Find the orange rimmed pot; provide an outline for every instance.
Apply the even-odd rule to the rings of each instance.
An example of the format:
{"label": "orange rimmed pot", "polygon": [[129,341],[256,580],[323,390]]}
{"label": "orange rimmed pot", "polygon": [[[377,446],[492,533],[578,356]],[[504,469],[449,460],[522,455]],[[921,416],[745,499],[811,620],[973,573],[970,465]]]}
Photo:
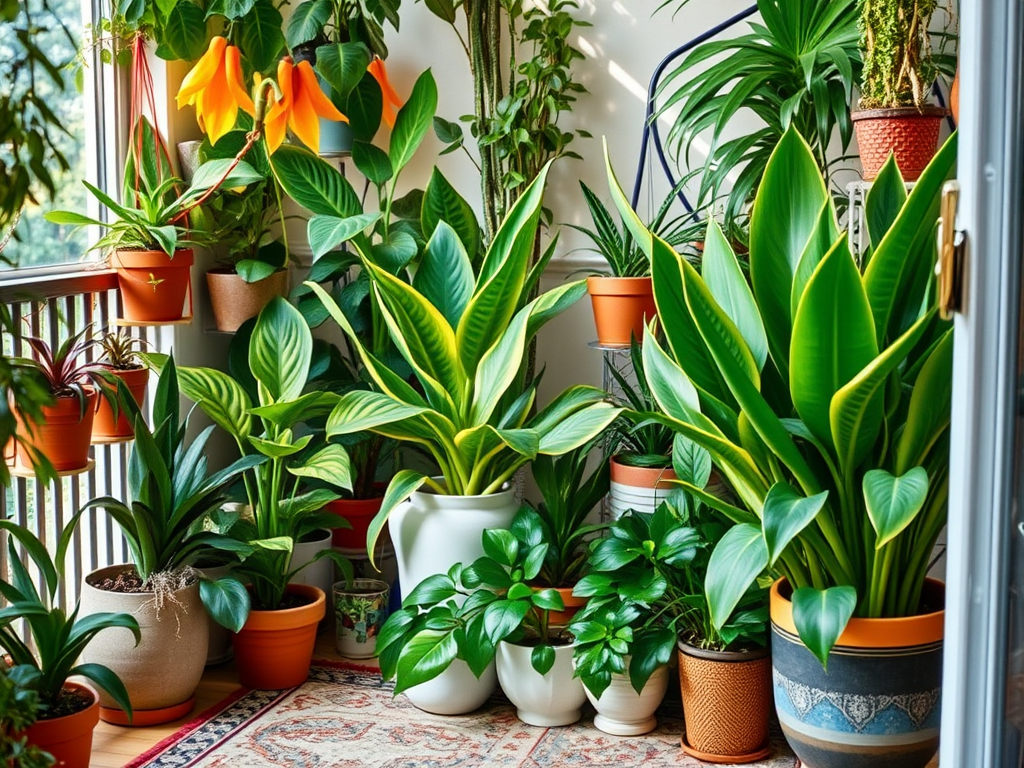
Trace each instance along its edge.
{"label": "orange rimmed pot", "polygon": [[[108,400],[104,397],[100,397],[92,429],[93,441],[111,440],[131,437],[134,433],[134,428],[124,411],[120,410],[115,421],[113,410]],[[142,405],[150,374],[149,368],[141,367],[136,369],[118,369],[110,368],[110,373],[124,383],[127,387],[136,403]]]}
{"label": "orange rimmed pot", "polygon": [[205,274],[216,327],[221,332],[234,333],[247,320],[258,315],[263,308],[274,296],[286,296],[288,292],[289,272],[285,269],[281,269],[261,280],[249,284],[231,268],[215,268]]}
{"label": "orange rimmed pot", "polygon": [[928,106],[919,110],[914,107],[862,110],[851,113],[856,133],[865,182],[873,180],[892,152],[905,182],[916,181],[936,153],[942,119],[950,113],[942,107]]}
{"label": "orange rimmed pot", "polygon": [[944,610],[944,584],[930,579],[925,583],[918,615],[904,618],[876,619],[852,618],[829,655],[827,672],[796,635],[789,583],[783,579],[774,583],[771,592],[772,651],[775,706],[784,735],[801,762],[819,768],[924,768],[937,752],[939,736]]}
{"label": "orange rimmed pot", "polygon": [[193,249],[178,249],[172,257],[162,251],[117,250],[111,254],[111,265],[117,270],[119,290],[122,298],[125,320],[148,322],[162,322],[182,319],[186,295],[190,293],[190,278],[194,257]]}
{"label": "orange rimmed pot", "polygon": [[644,324],[657,315],[651,277],[616,277],[592,276],[587,279],[587,288],[592,302],[599,345],[628,346],[633,338],[642,342]]}
{"label": "orange rimmed pot", "polygon": [[44,422],[31,424],[31,430],[20,413],[16,411],[18,423],[17,461],[26,468],[34,465],[27,447],[30,446],[46,456],[57,471],[72,471],[82,469],[88,465],[91,437],[98,393],[93,387],[85,387],[86,399],[84,407],[77,396],[56,398],[53,405],[42,407]]}
{"label": "orange rimmed pot", "polygon": [[671,481],[678,479],[672,467],[639,467],[628,464],[613,456],[610,460],[610,482],[609,505],[612,518],[617,519],[628,510],[652,515],[673,487]]}
{"label": "orange rimmed pot", "polygon": [[[549,611],[549,625],[554,626],[564,626],[569,624],[577,613],[586,605],[588,598],[578,597],[573,595],[573,587],[557,587],[553,589],[558,592],[562,599],[564,610],[560,611]],[[549,587],[534,586],[532,588],[535,592],[547,589]]]}
{"label": "orange rimmed pot", "polygon": [[294,608],[279,610],[252,610],[241,631],[234,635],[233,642],[241,686],[259,690],[277,690],[298,686],[307,679],[316,639],[318,624],[326,614],[326,600],[324,592],[316,587],[289,583],[286,594],[300,596],[306,599],[307,603]]}
{"label": "orange rimmed pot", "polygon": [[[343,517],[350,524],[351,528],[332,528],[332,546],[348,549],[366,549],[367,534],[370,523],[380,510],[383,502],[383,494],[378,497],[367,499],[338,499],[330,502],[325,506],[325,510]],[[381,533],[382,538],[389,537],[389,530],[386,526]],[[385,486],[381,486],[382,492]]]}
{"label": "orange rimmed pot", "polygon": [[681,745],[685,753],[705,762],[718,763],[745,763],[763,759],[770,754],[769,719],[772,707],[771,662],[767,648],[738,652],[706,650],[694,647],[680,640],[678,644],[679,672],[685,727]]}
{"label": "orange rimmed pot", "polygon": [[26,729],[25,734],[29,743],[34,744],[52,755],[56,760],[55,765],[64,768],[89,768],[94,728],[99,723],[99,696],[90,686],[67,681],[63,689],[89,695],[92,703],[84,709],[66,716],[38,720]]}

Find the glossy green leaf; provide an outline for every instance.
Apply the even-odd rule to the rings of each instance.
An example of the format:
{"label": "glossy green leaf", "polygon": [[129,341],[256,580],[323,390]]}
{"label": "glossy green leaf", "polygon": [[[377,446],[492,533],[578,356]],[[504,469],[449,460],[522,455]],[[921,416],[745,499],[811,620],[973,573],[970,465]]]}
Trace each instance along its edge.
{"label": "glossy green leaf", "polygon": [[672,460],[673,469],[678,479],[689,483],[698,488],[704,489],[710,478],[712,470],[712,461],[709,452],[687,436],[680,434],[676,434],[673,439]]}
{"label": "glossy green leaf", "polygon": [[[372,59],[372,53],[365,44],[358,42],[347,42],[339,43],[334,42],[316,47],[316,72],[330,86],[332,99],[343,103],[364,76]],[[288,29],[291,31],[291,21]],[[353,147],[353,161],[355,152]]]}
{"label": "glossy green leaf", "polygon": [[358,170],[372,183],[380,185],[390,180],[394,175],[394,170],[387,153],[369,142],[353,141],[352,152],[352,159]]}
{"label": "glossy green leaf", "polygon": [[556,651],[551,645],[543,644],[533,648],[531,652],[531,666],[539,675],[544,676],[551,670],[554,665],[556,658]]}
{"label": "glossy green leaf", "polygon": [[277,402],[297,399],[301,395],[307,381],[313,346],[311,332],[300,312],[282,297],[274,297],[259,314],[249,346],[249,363],[252,373],[269,394],[272,401]]}
{"label": "glossy green leaf", "polygon": [[456,328],[474,290],[474,276],[469,256],[455,230],[446,221],[442,221],[433,229],[413,281],[413,287],[437,308],[452,328]]}
{"label": "glossy green leaf", "polygon": [[564,419],[550,430],[541,431],[538,451],[543,454],[555,456],[561,455],[586,443],[601,434],[621,413],[622,409],[605,402],[600,402],[589,406],[576,412]]}
{"label": "glossy green leaf", "polygon": [[186,0],[175,3],[164,20],[164,33],[161,38],[176,58],[183,61],[194,61],[204,54],[206,46],[206,24],[204,11],[197,5]]}
{"label": "glossy green leaf", "polygon": [[440,222],[445,222],[454,230],[470,258],[474,259],[480,251],[481,245],[480,228],[474,210],[450,183],[436,166],[424,191],[421,215],[421,227],[425,236],[431,237]]}
{"label": "glossy green leaf", "polygon": [[865,197],[864,210],[871,248],[877,248],[895,221],[907,198],[905,184],[894,157],[891,154],[871,184]]}
{"label": "glossy green leaf", "polygon": [[290,49],[313,40],[322,32],[332,13],[332,5],[331,0],[306,0],[294,7],[287,24],[286,33],[287,44]]}
{"label": "glossy green leaf", "polygon": [[877,535],[875,548],[879,549],[899,535],[916,517],[923,507],[927,498],[929,487],[928,473],[924,468],[917,466],[898,477],[883,469],[871,470],[865,473],[862,484],[868,517]]}
{"label": "glossy green leaf", "polygon": [[234,632],[240,632],[248,617],[250,605],[249,593],[241,582],[234,578],[229,577],[215,580],[204,578],[200,580],[200,595],[204,606],[216,622]]}
{"label": "glossy green leaf", "polygon": [[374,224],[380,219],[380,214],[359,214],[343,218],[335,216],[321,215],[315,215],[310,218],[307,224],[307,236],[314,259],[318,259],[325,254],[338,248],[344,243]]}
{"label": "glossy green leaf", "polygon": [[431,630],[424,630],[411,639],[404,647],[398,662],[397,678],[394,691],[396,695],[416,685],[432,680],[445,670],[457,656],[458,648],[454,635],[450,632]]}
{"label": "glossy green leaf", "polygon": [[705,593],[713,625],[718,631],[726,624],[743,596],[768,564],[768,551],[760,528],[752,524],[740,524],[729,528],[715,547],[708,563],[705,584]]}
{"label": "glossy green leaf", "polygon": [[258,452],[271,459],[279,459],[294,455],[305,448],[312,439],[312,435],[307,435],[293,442],[291,430],[285,430],[281,438],[275,441],[250,435],[248,439]]}
{"label": "glossy green leaf", "polygon": [[944,335],[924,363],[917,377],[910,399],[905,427],[897,442],[895,467],[897,474],[905,473],[912,467],[924,462],[929,452],[949,425],[951,416],[953,336],[951,328]]}
{"label": "glossy green leaf", "polygon": [[762,514],[763,534],[769,557],[769,565],[773,566],[794,538],[813,522],[825,505],[828,495],[827,490],[807,498],[786,482],[779,481],[773,485],[765,498]]}
{"label": "glossy green leaf", "polygon": [[367,550],[371,564],[376,568],[378,566],[375,560],[376,543],[387,520],[390,515],[398,505],[404,502],[427,481],[427,477],[421,473],[410,470],[399,470],[392,479],[385,494],[380,510],[370,523],[367,534]]}
{"label": "glossy green leaf", "polygon": [[[247,60],[255,71],[267,72],[278,59],[285,47],[282,15],[271,0],[257,0],[250,12],[242,19],[238,45]],[[186,2],[179,2],[178,6],[190,4]],[[205,18],[201,28],[205,31]]]}
{"label": "glossy green leaf", "polygon": [[351,467],[348,452],[340,445],[332,444],[323,448],[297,466],[289,466],[288,470],[292,475],[317,479],[335,486],[348,490],[352,489]]}
{"label": "glossy green leaf", "polygon": [[811,587],[804,587],[796,590],[792,598],[794,622],[801,639],[808,648],[819,660],[827,670],[828,655],[844,630],[857,605],[857,592],[852,586],[837,586],[822,591]]}
{"label": "glossy green leaf", "polygon": [[833,203],[830,198],[823,205],[819,214],[818,221],[799,259],[794,273],[790,304],[791,317],[795,319],[800,302],[807,284],[817,269],[819,264],[831,250],[840,236]]}
{"label": "glossy green leaf", "polygon": [[252,419],[248,412],[252,404],[244,389],[231,377],[221,371],[207,368],[191,368],[184,367],[177,369],[181,391],[184,395],[197,404],[214,423],[239,440],[243,440],[249,436],[252,430]]}
{"label": "glossy green leaf", "polygon": [[406,103],[399,111],[391,135],[389,155],[395,176],[406,166],[430,129],[437,106],[437,87],[429,68],[419,76]]}
{"label": "glossy green leaf", "polygon": [[270,158],[271,166],[276,177],[286,194],[300,206],[309,210],[314,214],[344,218],[363,214],[363,209],[358,197],[349,183],[338,170],[306,149],[295,145],[283,144]]}

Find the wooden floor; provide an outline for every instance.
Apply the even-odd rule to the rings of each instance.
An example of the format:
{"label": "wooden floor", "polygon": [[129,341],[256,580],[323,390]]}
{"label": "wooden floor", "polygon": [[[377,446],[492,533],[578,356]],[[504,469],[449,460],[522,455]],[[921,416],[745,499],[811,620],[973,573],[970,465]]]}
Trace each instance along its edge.
{"label": "wooden floor", "polygon": [[[196,692],[196,706],[192,713],[180,719],[161,726],[138,728],[123,727],[100,722],[94,732],[91,768],[119,768],[175,732],[195,716],[222,700],[239,688],[235,665],[233,661],[207,669]],[[314,657],[322,659],[341,659],[335,650],[333,629],[320,633]],[[375,664],[375,660],[359,660],[360,664]]]}

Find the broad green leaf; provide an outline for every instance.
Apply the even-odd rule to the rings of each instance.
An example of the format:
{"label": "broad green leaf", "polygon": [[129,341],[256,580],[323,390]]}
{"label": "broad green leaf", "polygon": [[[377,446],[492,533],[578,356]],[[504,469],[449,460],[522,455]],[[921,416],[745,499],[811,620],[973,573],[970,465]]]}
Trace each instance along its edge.
{"label": "broad green leaf", "polygon": [[779,481],[773,485],[765,498],[762,514],[764,540],[769,556],[769,565],[773,566],[789,544],[802,531],[813,522],[824,506],[829,493],[825,491],[807,498],[786,482]]}
{"label": "broad green leaf", "polygon": [[325,447],[297,466],[288,466],[288,471],[293,475],[318,479],[322,481],[348,490],[352,489],[351,467],[347,451],[340,445],[333,444]]}
{"label": "broad green leaf", "polygon": [[446,221],[440,221],[431,232],[430,237],[413,280],[413,287],[437,308],[452,328],[456,328],[474,290],[474,276],[470,259],[457,233]]}
{"label": "broad green leaf", "polygon": [[396,695],[414,686],[433,679],[446,669],[457,656],[458,648],[454,635],[451,631],[423,630],[414,637],[405,645],[399,658],[394,692]]}
{"label": "broad green leaf", "polygon": [[525,307],[517,313],[504,333],[490,350],[483,356],[476,371],[469,423],[476,424],[487,423],[509,387],[519,374],[527,345],[527,326],[531,307]]}
{"label": "broad green leaf", "polygon": [[313,345],[311,333],[307,324],[299,311],[282,297],[274,297],[259,314],[249,345],[249,363],[252,373],[274,402],[294,400],[301,396],[308,377]]}
{"label": "broad green leaf", "polygon": [[312,391],[294,400],[251,408],[249,413],[282,428],[290,427],[298,423],[328,415],[338,403],[341,396],[333,392],[323,391]]}
{"label": "broad green leaf", "polygon": [[911,467],[923,463],[931,449],[950,423],[951,414],[953,334],[950,328],[934,348],[918,374],[910,400],[905,426],[896,446],[895,469],[898,474],[906,473]]}
{"label": "broad green leaf", "polygon": [[510,568],[515,564],[519,551],[518,543],[511,531],[502,529],[486,529],[482,535],[482,545],[484,554],[504,566]]}
{"label": "broad green leaf", "polygon": [[252,419],[248,412],[252,404],[244,389],[230,376],[216,369],[183,367],[178,369],[179,384],[183,394],[198,405],[215,424],[240,441],[244,441],[252,432]]}
{"label": "broad green leaf", "polygon": [[875,546],[876,550],[881,548],[896,537],[912,522],[923,507],[928,495],[929,485],[928,472],[922,467],[918,466],[897,477],[882,469],[871,470],[865,473],[862,483],[863,492],[868,516],[877,535]]}
{"label": "broad green leaf", "polygon": [[396,228],[391,228],[386,239],[371,246],[370,253],[372,262],[392,275],[399,275],[420,251],[415,238],[409,233]]}
{"label": "broad green leaf", "polygon": [[546,644],[542,644],[534,647],[531,652],[531,666],[539,675],[544,676],[551,670],[554,665],[556,658],[555,649],[550,645]]}
{"label": "broad green leaf", "polygon": [[352,160],[358,170],[371,182],[378,185],[384,184],[394,176],[394,171],[387,153],[370,143],[355,140],[352,147]]}
{"label": "broad green leaf", "polygon": [[894,155],[890,155],[888,159],[872,182],[867,192],[864,205],[865,218],[871,246],[876,249],[897,218],[907,198],[907,194],[904,181],[896,163]]}
{"label": "broad green leaf", "polygon": [[857,592],[853,586],[837,586],[822,591],[811,587],[804,587],[796,590],[792,598],[794,622],[800,638],[826,669],[830,651],[842,634],[857,605]]}
{"label": "broad green leaf", "polygon": [[362,214],[363,210],[358,197],[349,183],[338,170],[306,149],[295,145],[284,144],[269,158],[275,176],[288,196],[299,205],[315,214],[345,218]]}
{"label": "broad green leaf", "polygon": [[338,248],[353,237],[371,226],[380,218],[380,214],[359,214],[343,218],[335,216],[321,215],[315,215],[310,218],[307,225],[307,235],[314,259],[318,259],[325,254]]}
{"label": "broad green leaf", "polygon": [[714,549],[708,563],[705,584],[705,593],[713,625],[718,631],[725,625],[743,596],[768,564],[768,551],[760,528],[752,524],[740,524],[729,528]]}
{"label": "broad green leaf", "polygon": [[457,586],[448,574],[436,574],[428,577],[413,588],[403,600],[403,607],[428,607],[443,603],[458,594]]}
{"label": "broad green leaf", "polygon": [[[285,38],[283,32],[283,18],[271,0],[257,0],[252,9],[241,22],[241,29],[237,44],[254,71],[265,72],[277,61],[285,47]],[[178,5],[189,5],[186,1]],[[205,19],[202,26],[205,31]]]}
{"label": "broad green leaf", "polygon": [[250,606],[250,600],[248,591],[237,579],[229,578],[214,580],[203,578],[200,582],[200,595],[204,606],[216,622],[234,632],[240,632],[247,619]]}
{"label": "broad green leaf", "polygon": [[389,151],[390,160],[396,177],[408,163],[430,129],[437,106],[437,87],[429,68],[419,76],[405,105],[399,110],[391,136]]}
{"label": "broad green leaf", "polygon": [[367,551],[371,563],[376,569],[378,565],[375,561],[376,544],[382,530],[390,515],[398,505],[404,502],[429,479],[421,473],[411,470],[403,469],[396,473],[389,485],[384,497],[380,510],[370,523],[367,533]]}
{"label": "broad green leaf", "polygon": [[481,246],[480,228],[473,209],[435,166],[424,193],[421,214],[421,227],[425,236],[431,237],[440,222],[445,222],[454,230],[469,256],[471,260],[476,258]]}
{"label": "broad green leaf", "polygon": [[700,404],[697,392],[690,380],[673,359],[668,356],[652,333],[645,326],[643,343],[641,347],[644,372],[653,396],[660,407],[666,414],[681,421],[694,422],[698,420],[695,414],[700,414]]}
{"label": "broad green leaf", "polygon": [[601,434],[621,413],[622,409],[604,401],[589,406],[574,413],[555,425],[552,429],[540,431],[539,453],[554,456],[558,456],[575,449]]}
{"label": "broad green leaf", "polygon": [[286,38],[287,44],[290,49],[313,40],[321,33],[330,18],[332,11],[332,0],[306,0],[293,8],[286,30]]}
{"label": "broad green leaf", "polygon": [[285,430],[280,440],[274,441],[254,436],[249,436],[249,442],[262,454],[271,459],[279,459],[294,455],[305,448],[312,439],[312,435],[307,435],[293,442],[291,430]]}
{"label": "broad green leaf", "polygon": [[381,89],[375,78],[363,76],[352,91],[343,105],[338,105],[350,121],[349,125],[354,139],[359,141],[372,142],[378,131],[382,120],[383,98]]}
{"label": "broad green leaf", "polygon": [[818,222],[820,212],[828,197],[827,189],[811,148],[795,128],[791,126],[779,141],[769,159],[752,208],[750,223],[750,271],[754,295],[763,318],[771,356],[784,379],[788,378],[792,321],[790,305],[794,274],[801,256]]}
{"label": "broad green leaf", "polygon": [[188,62],[197,60],[204,53],[206,46],[206,24],[204,11],[196,4],[183,0],[175,4],[164,20],[164,32],[162,39],[176,59]]}
{"label": "broad green leaf", "polygon": [[263,181],[264,177],[253,168],[249,163],[240,160],[236,163],[233,158],[209,160],[198,167],[192,179],[192,183],[182,196],[182,200],[198,198],[203,193],[214,187],[222,186],[226,188],[243,187]]}
{"label": "broad green leaf", "polygon": [[793,324],[789,366],[791,391],[793,403],[801,418],[817,439],[827,446],[833,446],[830,422],[830,406],[833,396],[879,354],[871,312],[858,272],[844,235],[820,263],[806,287]]}
{"label": "broad green leaf", "polygon": [[673,439],[672,461],[675,474],[680,481],[687,482],[700,489],[705,488],[710,478],[712,470],[712,461],[709,452],[687,436],[680,434],[676,434]]}
{"label": "broad green leaf", "polygon": [[325,80],[333,91],[334,100],[344,102],[364,76],[372,59],[372,53],[365,44],[357,42],[343,42],[317,46],[315,68],[318,75]]}
{"label": "broad green leaf", "polygon": [[767,338],[757,305],[734,253],[717,221],[711,219],[708,224],[702,260],[701,275],[711,294],[739,330],[757,365],[758,370],[763,369],[768,353]]}
{"label": "broad green leaf", "polygon": [[840,236],[833,203],[830,198],[822,206],[816,226],[799,260],[794,274],[790,305],[791,317],[795,319],[799,305],[807,285],[820,263],[831,250]]}
{"label": "broad green leaf", "polygon": [[363,390],[354,390],[343,394],[328,418],[326,426],[327,437],[332,437],[374,430],[378,427],[411,419],[429,412],[428,408],[406,404],[381,393]]}

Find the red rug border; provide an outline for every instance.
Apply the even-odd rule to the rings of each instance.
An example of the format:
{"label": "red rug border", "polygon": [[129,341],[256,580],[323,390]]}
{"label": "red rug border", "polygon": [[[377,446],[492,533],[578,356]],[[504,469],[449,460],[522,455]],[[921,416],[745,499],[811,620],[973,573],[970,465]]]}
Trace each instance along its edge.
{"label": "red rug border", "polygon": [[[224,698],[207,708],[187,722],[173,733],[158,742],[150,748],[124,765],[123,768],[138,768],[143,765],[204,724],[252,690],[241,686]],[[313,659],[310,667],[326,667],[338,669],[349,669],[355,671],[381,673],[379,668],[367,665],[327,659]]]}

